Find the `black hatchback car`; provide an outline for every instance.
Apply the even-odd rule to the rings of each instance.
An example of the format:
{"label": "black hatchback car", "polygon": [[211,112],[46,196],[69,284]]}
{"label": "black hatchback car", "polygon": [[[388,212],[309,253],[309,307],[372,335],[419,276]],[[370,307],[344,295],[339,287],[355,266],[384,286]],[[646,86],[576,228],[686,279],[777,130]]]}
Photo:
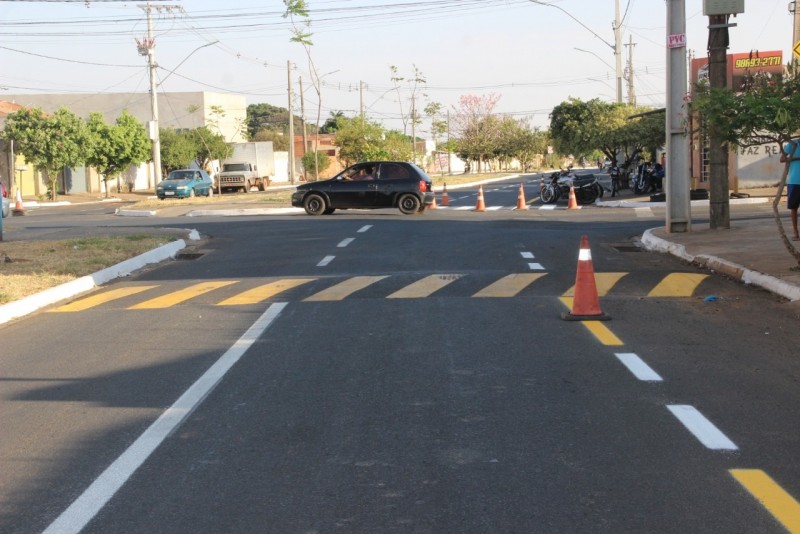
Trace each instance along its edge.
{"label": "black hatchback car", "polygon": [[331,214],[337,209],[371,209],[397,207],[403,214],[412,214],[421,212],[434,201],[431,178],[421,169],[413,163],[386,161],[357,163],[330,179],[306,183],[297,187],[292,196],[292,206],[304,208],[309,215]]}

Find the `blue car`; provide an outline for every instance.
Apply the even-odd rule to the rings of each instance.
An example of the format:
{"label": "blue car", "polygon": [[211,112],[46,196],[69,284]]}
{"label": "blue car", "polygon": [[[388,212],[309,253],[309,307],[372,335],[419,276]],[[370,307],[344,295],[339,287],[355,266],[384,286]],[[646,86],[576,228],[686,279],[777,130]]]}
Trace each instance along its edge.
{"label": "blue car", "polygon": [[213,192],[213,182],[204,170],[194,169],[172,170],[167,177],[156,186],[156,193],[159,199],[172,198],[191,198],[197,196],[210,196]]}

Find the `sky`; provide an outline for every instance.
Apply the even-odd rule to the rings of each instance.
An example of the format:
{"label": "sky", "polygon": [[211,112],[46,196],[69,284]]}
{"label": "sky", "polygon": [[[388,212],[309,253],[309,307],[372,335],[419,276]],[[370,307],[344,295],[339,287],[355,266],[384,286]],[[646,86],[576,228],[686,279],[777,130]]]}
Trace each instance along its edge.
{"label": "sky", "polygon": [[[355,116],[363,106],[367,118],[392,129],[403,130],[402,116],[410,110],[412,94],[418,111],[430,103],[440,103],[443,110],[457,111],[460,96],[499,96],[495,111],[547,129],[552,108],[571,97],[616,102],[614,44],[615,1],[620,3],[624,44],[623,59],[626,65],[632,49],[633,76],[637,105],[663,108],[666,100],[666,0],[306,0],[310,10],[310,56],[321,79],[319,96],[311,82],[309,58],[303,45],[292,42],[293,27],[282,0],[177,0],[152,2],[159,92],[205,91],[245,95],[248,104],[265,103],[287,108],[290,65],[296,115],[300,115],[300,79],[307,122],[316,123],[318,107],[322,123],[333,111]],[[0,99],[23,93],[95,94],[150,91],[146,58],[138,54],[136,40],[147,36],[145,1],[129,2],[114,1],[0,0]],[[782,50],[785,63],[791,58],[793,18],[787,10],[787,0],[745,0],[745,12],[731,20],[729,53]],[[707,56],[708,17],[703,16],[701,0],[685,0],[687,49],[695,57]],[[413,91],[409,79],[425,79]],[[426,119],[416,133],[424,137]],[[623,98],[628,99],[626,80]]]}

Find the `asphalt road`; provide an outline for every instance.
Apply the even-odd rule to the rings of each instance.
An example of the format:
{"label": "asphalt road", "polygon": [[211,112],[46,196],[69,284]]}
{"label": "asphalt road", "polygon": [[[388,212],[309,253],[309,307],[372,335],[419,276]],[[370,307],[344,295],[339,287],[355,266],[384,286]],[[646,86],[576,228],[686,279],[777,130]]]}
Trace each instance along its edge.
{"label": "asphalt road", "polygon": [[[637,251],[630,240],[658,222],[627,210],[586,209],[577,211],[433,211],[411,218],[390,210],[337,213],[329,217],[274,217],[123,222],[98,213],[67,216],[110,226],[183,225],[211,236],[196,260],[170,262],[98,290],[92,296],[126,291],[112,301],[73,304],[76,311],[48,311],[1,327],[0,531],[7,532],[73,531],[118,532],[783,532],[780,513],[795,510],[781,501],[771,511],[752,494],[765,477],[781,491],[800,498],[799,362],[795,354],[797,311],[770,295],[697,270],[666,256]],[[612,319],[597,326],[560,319],[575,278],[580,237],[588,234],[603,309]],[[515,205],[519,182],[485,188],[487,205]],[[454,205],[474,203],[475,190],[454,194]]]}

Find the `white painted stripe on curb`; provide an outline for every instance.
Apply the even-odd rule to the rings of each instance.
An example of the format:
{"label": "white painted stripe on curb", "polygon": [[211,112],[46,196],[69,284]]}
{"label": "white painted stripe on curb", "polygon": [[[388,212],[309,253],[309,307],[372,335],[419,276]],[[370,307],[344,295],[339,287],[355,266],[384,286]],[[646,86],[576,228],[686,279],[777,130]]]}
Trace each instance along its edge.
{"label": "white painted stripe on curb", "polygon": [[174,430],[182,424],[185,420],[213,390],[226,374],[241,358],[277,317],[288,303],[274,303],[258,318],[238,340],[143,433],[44,531],[45,534],[66,533],[78,533],[87,525],[133,474]]}
{"label": "white painted stripe on curb", "polygon": [[325,256],[317,265],[317,267],[322,267],[326,266],[332,262],[335,257],[336,256],[328,255],[330,256]]}
{"label": "white painted stripe on curb", "polygon": [[634,353],[616,353],[615,355],[628,369],[636,378],[642,381],[663,381],[662,377],[646,364],[639,356]]}
{"label": "white painted stripe on curb", "polygon": [[337,248],[342,248],[346,247],[356,239],[354,238],[347,238],[343,240],[337,245]]}
{"label": "white painted stripe on curb", "polygon": [[705,446],[710,449],[717,450],[738,450],[737,446],[693,406],[689,405],[668,405],[667,407],[684,426]]}
{"label": "white painted stripe on curb", "polygon": [[556,206],[552,204],[547,204],[549,205],[544,205],[540,206],[539,210],[555,210],[556,208]]}

